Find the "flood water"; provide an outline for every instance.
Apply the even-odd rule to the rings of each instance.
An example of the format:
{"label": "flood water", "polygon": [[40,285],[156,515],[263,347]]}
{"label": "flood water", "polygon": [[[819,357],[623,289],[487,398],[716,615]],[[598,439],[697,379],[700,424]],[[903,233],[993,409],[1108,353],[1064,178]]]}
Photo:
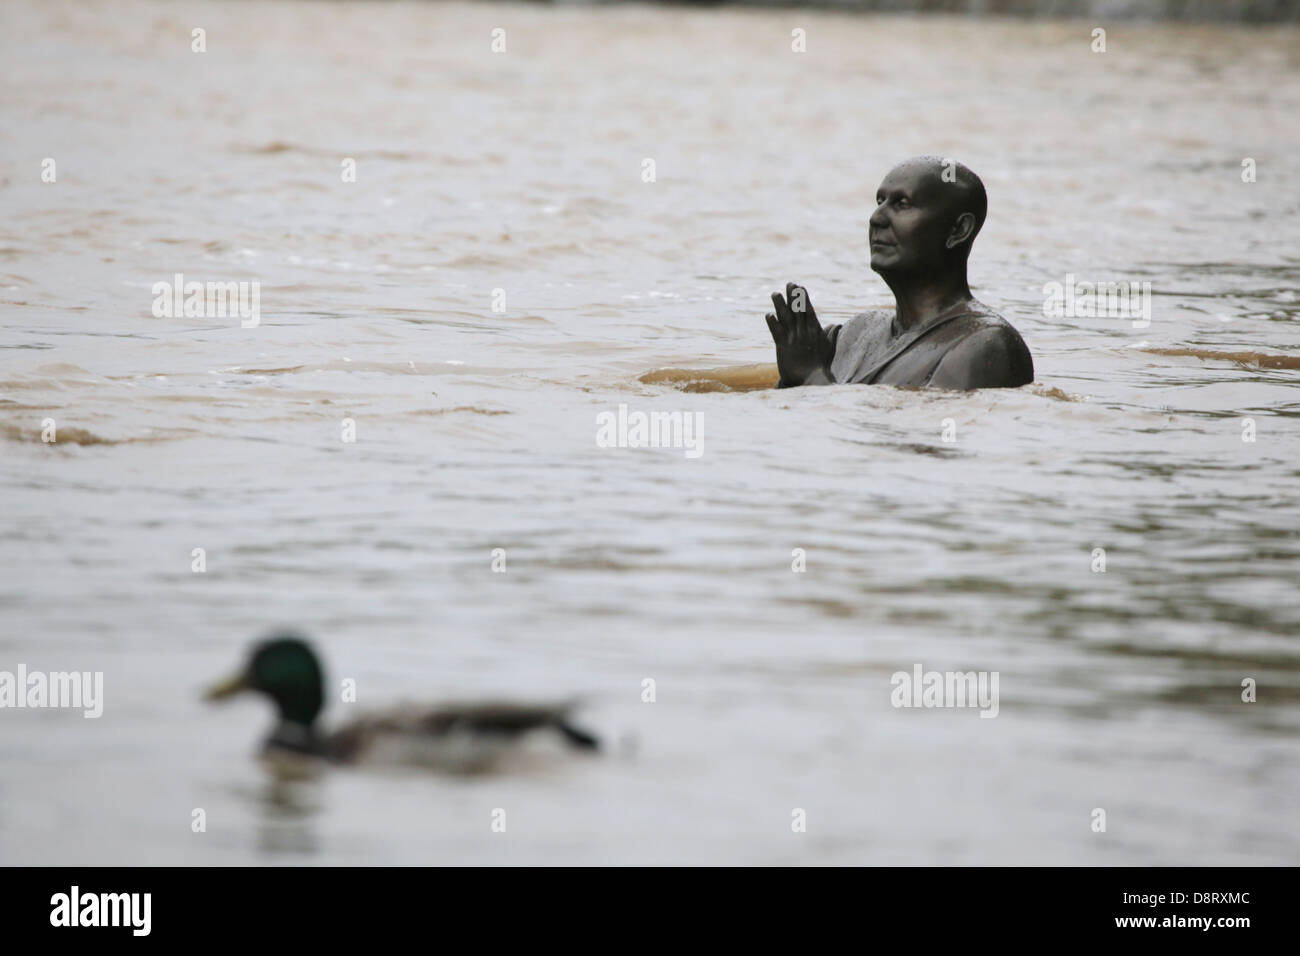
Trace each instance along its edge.
{"label": "flood water", "polygon": [[[1096,54],[1089,23],[849,16],[815,12],[405,3],[90,3],[50,0],[0,5],[0,669],[103,671],[103,717],[56,709],[0,709],[0,860],[6,863],[1279,864],[1300,862],[1300,537],[1300,406],[1296,367],[1251,355],[1300,355],[1300,31],[1116,23]],[[868,264],[866,225],[878,181],[895,162],[921,152],[956,156],[985,178],[991,213],[972,253],[971,287],[1022,332],[1036,359],[1034,386],[963,394],[872,387],[702,392],[639,377],[658,368],[716,368],[772,362],[768,292],[801,281],[825,322],[893,301]],[[208,708],[199,695],[273,625],[301,627],[323,647],[332,681],[356,680],[357,704],[332,703],[326,721],[395,701],[584,695],[609,753],[598,760],[542,754],[513,772],[468,778],[386,769],[336,770],[313,782],[274,782],[254,756],[271,714],[261,700]],[[915,667],[1000,674],[1000,711],[893,708],[891,675]],[[1043,285],[1067,278],[1151,282],[1150,327],[1115,317],[1045,317]],[[260,282],[260,320],[153,315],[153,284],[185,280]],[[598,446],[597,415],[627,410],[698,413],[702,451]]]}

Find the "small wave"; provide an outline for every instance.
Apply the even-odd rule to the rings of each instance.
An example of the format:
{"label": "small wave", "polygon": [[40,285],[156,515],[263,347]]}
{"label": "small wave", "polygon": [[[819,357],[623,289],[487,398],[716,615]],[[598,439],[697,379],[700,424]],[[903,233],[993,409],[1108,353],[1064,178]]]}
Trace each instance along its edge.
{"label": "small wave", "polygon": [[57,445],[73,445],[84,446],[163,442],[177,437],[172,435],[156,435],[119,438],[113,438],[97,435],[85,429],[61,424],[55,431],[55,442],[43,442],[43,429],[36,427],[27,428],[9,423],[0,423],[0,438],[11,441],[18,441]]}
{"label": "small wave", "polygon": [[255,147],[250,147],[238,148],[234,151],[240,152],[244,152],[261,155],[271,155],[298,150],[300,148],[284,141],[276,140],[269,143]]}
{"label": "small wave", "polygon": [[[728,391],[749,391],[775,388],[779,375],[776,364],[761,363],[753,365],[703,369],[660,368],[644,374],[637,380],[645,384],[666,384],[684,391],[700,393]],[[1070,402],[1087,402],[1087,397],[1066,392],[1058,387],[1033,382],[1028,388],[1031,393],[1049,399]]]}
{"label": "small wave", "polygon": [[440,415],[459,412],[466,412],[490,416],[511,414],[508,410],[482,408],[475,406],[458,406],[449,408],[437,409],[420,409],[411,413],[417,415]]}
{"label": "small wave", "polygon": [[23,379],[0,380],[0,390],[24,390],[59,389],[72,384],[98,384],[92,373],[82,367],[68,363],[52,363],[39,366],[35,371],[52,377],[34,377]]}
{"label": "small wave", "polygon": [[454,362],[433,363],[426,361],[420,363],[420,368],[412,359],[404,363],[378,362],[358,360],[337,359],[326,362],[293,366],[269,368],[260,368],[228,367],[217,370],[220,374],[267,375],[294,374],[308,372],[379,372],[397,374],[427,374],[430,369],[437,365],[458,364]]}
{"label": "small wave", "polygon": [[[326,148],[309,147],[280,140],[274,140],[257,146],[239,145],[231,147],[232,152],[257,155],[276,155],[289,152],[318,156],[334,156],[337,151]],[[404,161],[428,158],[429,154],[402,150],[378,149],[351,154],[359,158],[376,159],[391,161]],[[485,156],[465,157],[452,157],[448,164],[457,165],[479,165],[484,162],[500,165],[505,159],[499,154],[489,154]]]}
{"label": "small wave", "polygon": [[1072,402],[1084,402],[1088,401],[1087,397],[1082,395],[1069,393],[1055,386],[1050,386],[1040,383],[1031,383],[1027,388],[1033,394],[1059,401]]}
{"label": "small wave", "polygon": [[467,253],[441,264],[443,268],[473,268],[477,267],[492,268],[504,268],[513,265],[514,261],[513,257],[481,253]]}
{"label": "small wave", "polygon": [[1250,351],[1228,352],[1205,349],[1182,347],[1148,347],[1140,350],[1148,353],[1161,355],[1194,357],[1206,360],[1217,360],[1234,362],[1246,366],[1274,369],[1300,369],[1300,355],[1290,355]]}
{"label": "small wave", "polygon": [[645,384],[666,384],[690,392],[749,391],[774,388],[779,378],[776,363],[751,365],[704,369],[661,368],[643,374],[638,380]]}

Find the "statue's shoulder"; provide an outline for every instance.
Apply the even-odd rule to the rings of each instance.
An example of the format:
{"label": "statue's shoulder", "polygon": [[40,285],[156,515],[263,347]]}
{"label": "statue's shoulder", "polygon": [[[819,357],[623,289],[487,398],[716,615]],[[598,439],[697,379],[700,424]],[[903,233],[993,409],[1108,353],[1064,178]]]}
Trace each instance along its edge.
{"label": "statue's shoulder", "polygon": [[953,337],[929,384],[941,387],[966,389],[992,387],[1016,387],[1033,381],[1034,373],[1032,355],[1020,334],[1005,318],[986,306],[976,303],[976,307],[956,321]]}
{"label": "statue's shoulder", "polygon": [[999,313],[982,303],[975,301],[970,311],[957,319],[947,337],[950,342],[964,342],[972,339],[986,343],[999,343],[1018,348],[1027,348],[1018,330]]}
{"label": "statue's shoulder", "polygon": [[972,300],[971,309],[967,316],[972,329],[1004,330],[1018,336],[1020,335],[1015,329],[1002,315],[992,308],[977,300]]}

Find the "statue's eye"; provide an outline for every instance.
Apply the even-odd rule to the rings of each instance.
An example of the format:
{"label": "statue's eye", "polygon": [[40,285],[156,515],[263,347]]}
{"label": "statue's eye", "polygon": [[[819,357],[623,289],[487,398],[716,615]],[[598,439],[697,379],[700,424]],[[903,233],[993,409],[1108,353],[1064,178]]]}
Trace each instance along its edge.
{"label": "statue's eye", "polygon": [[904,197],[900,197],[895,203],[901,208],[905,208],[910,206],[910,202]]}

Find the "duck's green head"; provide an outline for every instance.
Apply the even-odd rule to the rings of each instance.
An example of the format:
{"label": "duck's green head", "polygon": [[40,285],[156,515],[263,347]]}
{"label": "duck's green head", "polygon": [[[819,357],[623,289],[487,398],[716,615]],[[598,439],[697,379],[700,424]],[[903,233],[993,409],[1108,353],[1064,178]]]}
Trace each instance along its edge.
{"label": "duck's green head", "polygon": [[324,675],[318,657],[307,642],[294,634],[280,634],[255,644],[248,663],[242,672],[210,688],[206,695],[208,701],[221,700],[245,691],[254,691],[267,695],[276,703],[281,719],[308,726],[312,724],[323,707]]}

